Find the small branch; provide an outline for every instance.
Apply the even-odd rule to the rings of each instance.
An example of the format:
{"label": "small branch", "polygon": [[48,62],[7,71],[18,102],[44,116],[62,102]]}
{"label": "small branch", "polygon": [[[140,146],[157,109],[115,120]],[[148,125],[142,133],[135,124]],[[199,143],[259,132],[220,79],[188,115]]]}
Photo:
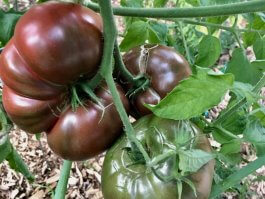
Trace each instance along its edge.
{"label": "small branch", "polygon": [[[189,24],[202,26],[207,27],[211,27],[221,29],[232,32],[234,30],[236,30],[238,32],[256,32],[261,34],[265,34],[265,31],[263,30],[247,29],[242,29],[230,27],[217,24],[205,22],[196,21],[194,20],[184,19],[180,19],[183,23]],[[169,19],[169,21],[173,21],[174,22],[179,21],[179,19],[178,20],[174,19]]]}
{"label": "small branch", "polygon": [[62,169],[60,176],[60,178],[55,191],[55,195],[54,199],[65,199],[65,197],[68,181],[70,174],[70,173],[72,162],[67,160],[64,160],[63,166]]}
{"label": "small branch", "polygon": [[190,55],[189,51],[185,37],[184,33],[183,32],[182,23],[178,21],[176,22],[179,26],[182,39],[185,49],[187,58],[189,63],[192,64]]}
{"label": "small branch", "polygon": [[103,78],[100,72],[96,72],[98,73],[89,81],[88,86],[93,90],[97,87],[102,80]]}
{"label": "small branch", "polygon": [[235,135],[229,131],[228,131],[219,125],[220,126],[215,126],[215,128],[220,129],[218,130],[223,131],[221,132],[232,139],[239,139],[239,137]]}
{"label": "small branch", "polygon": [[117,67],[122,74],[122,76],[123,76],[130,82],[134,82],[135,77],[128,71],[122,60],[122,58],[119,47],[117,40],[115,42],[114,52],[115,66],[116,67]]}
{"label": "small branch", "polygon": [[[142,8],[120,7],[114,7],[112,12],[116,15],[123,16],[139,17],[158,18],[185,18],[204,17],[219,16],[226,15],[230,15],[246,13],[261,12],[265,11],[265,5],[264,0],[257,0],[255,1],[251,1],[245,2],[235,3],[220,5],[209,6],[189,8]],[[84,5],[96,11],[99,11],[99,8],[98,4],[92,3],[87,1]]]}
{"label": "small branch", "polygon": [[177,154],[177,153],[174,149],[173,151],[169,151],[165,153],[158,156],[151,161],[148,165],[148,166],[152,168],[152,167],[156,166],[159,162],[163,161],[172,156]]}
{"label": "small branch", "polygon": [[[227,118],[230,116],[241,107],[248,101],[246,100],[248,99],[244,98],[240,100],[237,103],[229,109],[225,110],[217,120],[213,122],[213,125],[217,126],[218,125],[222,123]],[[262,77],[253,89],[252,92],[256,93],[259,92],[262,87],[265,86],[265,76],[264,73]]]}
{"label": "small branch", "polygon": [[110,0],[99,0],[100,10],[101,15],[103,20],[104,28],[104,43],[103,56],[101,64],[101,68],[100,70],[101,74],[105,79],[109,89],[112,95],[114,104],[116,107],[122,121],[125,127],[125,131],[129,140],[134,143],[145,159],[146,163],[147,162],[151,161],[147,153],[141,143],[139,142],[134,133],[134,130],[130,122],[126,112],[124,108],[118,92],[112,75],[112,57],[117,33],[114,19],[111,5]]}

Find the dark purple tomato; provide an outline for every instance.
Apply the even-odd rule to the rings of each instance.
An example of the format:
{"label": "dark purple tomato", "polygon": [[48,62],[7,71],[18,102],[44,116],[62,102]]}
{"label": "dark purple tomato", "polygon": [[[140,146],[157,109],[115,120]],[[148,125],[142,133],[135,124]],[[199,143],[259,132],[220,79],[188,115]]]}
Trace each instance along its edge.
{"label": "dark purple tomato", "polygon": [[92,76],[98,70],[101,59],[103,39],[102,36],[102,22],[101,18],[98,14],[91,10],[78,4],[51,1],[31,7],[19,20],[16,25],[13,40],[13,45],[15,45],[17,50],[28,67],[42,78],[56,84],[64,85],[76,80],[82,75]]}
{"label": "dark purple tomato", "polygon": [[[74,112],[70,106],[63,112],[53,128],[47,134],[48,143],[50,147],[56,154],[65,159],[79,161],[90,158],[104,151],[111,146],[114,142],[121,134],[123,125],[118,113],[113,103],[112,97],[106,86],[104,86],[96,90],[96,94],[101,101],[103,107],[89,100],[84,101],[84,106],[79,106]],[[129,103],[121,87],[117,85],[118,90],[122,101],[127,111],[129,107]]]}
{"label": "dark purple tomato", "polygon": [[60,95],[56,98],[48,100],[41,100],[33,99],[21,96],[14,92],[13,90],[6,86],[3,86],[3,105],[8,115],[12,121],[22,129],[30,133],[39,133],[43,131],[49,130],[55,123],[58,119],[59,110],[62,105],[64,101],[64,97]]}
{"label": "dark purple tomato", "polygon": [[[186,78],[191,74],[191,70],[189,64],[184,57],[177,52],[172,48],[166,46],[158,45],[144,45],[132,49],[123,56],[123,60],[125,65],[130,72],[135,76],[142,74],[146,76],[150,81],[150,87],[144,91],[140,92],[133,96],[132,102],[135,106],[136,111],[141,115],[145,115],[151,113],[143,104],[156,104],[169,93],[172,89],[178,85],[180,81]],[[128,90],[131,86],[129,83]],[[123,76],[122,79],[126,79]]]}

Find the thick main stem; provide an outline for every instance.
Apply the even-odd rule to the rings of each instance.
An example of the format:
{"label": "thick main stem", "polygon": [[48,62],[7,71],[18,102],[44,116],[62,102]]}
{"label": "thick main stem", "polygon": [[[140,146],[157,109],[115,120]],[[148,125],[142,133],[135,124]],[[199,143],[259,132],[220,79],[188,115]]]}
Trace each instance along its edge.
{"label": "thick main stem", "polygon": [[[240,14],[244,13],[259,12],[265,11],[265,5],[264,0],[258,0],[256,1],[252,1],[236,3],[220,5],[189,8],[140,8],[118,7],[113,7],[113,11],[115,15],[126,16],[138,17],[159,18],[184,18],[205,17],[216,16],[229,15]],[[86,3],[85,5],[90,8],[96,11],[99,11],[99,6],[94,3]]]}
{"label": "thick main stem", "polygon": [[59,181],[56,188],[55,193],[55,195],[54,199],[65,199],[65,197],[68,181],[70,174],[70,173],[72,162],[67,160],[64,160],[64,161],[60,176]]}
{"label": "thick main stem", "polygon": [[104,77],[106,81],[113,98],[114,104],[116,107],[122,121],[125,127],[125,131],[129,140],[136,145],[138,149],[142,154],[145,159],[149,163],[150,159],[147,153],[140,142],[137,139],[134,133],[134,130],[130,122],[119,95],[113,78],[112,75],[113,68],[112,67],[112,55],[114,50],[114,46],[116,38],[117,33],[111,6],[110,0],[99,0],[100,9],[101,15],[103,19],[104,29],[104,41],[103,56],[101,64],[101,73],[103,77]]}

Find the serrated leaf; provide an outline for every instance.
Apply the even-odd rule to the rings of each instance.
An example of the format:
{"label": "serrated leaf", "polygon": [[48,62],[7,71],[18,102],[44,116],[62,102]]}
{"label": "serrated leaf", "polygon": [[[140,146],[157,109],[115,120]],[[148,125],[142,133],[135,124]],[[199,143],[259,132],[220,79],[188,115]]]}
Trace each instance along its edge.
{"label": "serrated leaf", "polygon": [[[254,14],[248,14],[249,17],[247,18],[249,23],[248,22],[247,28],[251,29],[260,30],[265,30],[265,22],[262,17],[262,16],[256,13]],[[255,32],[247,31],[243,33],[243,39],[245,47],[247,47],[253,45],[256,40],[261,37],[260,36],[259,33]]]}
{"label": "serrated leaf", "polygon": [[9,163],[10,167],[16,171],[20,172],[21,173],[30,181],[34,181],[34,177],[21,157],[13,147],[12,148],[12,152],[6,157],[8,158],[6,158]]}
{"label": "serrated leaf", "polygon": [[169,0],[154,0],[154,7],[164,7],[168,1]]}
{"label": "serrated leaf", "polygon": [[127,33],[124,38],[120,45],[121,52],[122,51],[127,51],[132,48],[136,46],[144,44],[145,42],[148,38],[148,25],[146,22],[142,21],[137,21],[133,23],[132,23],[127,32]]}
{"label": "serrated leaf", "polygon": [[189,172],[194,172],[198,171],[201,167],[211,160],[215,158],[215,155],[204,151],[199,149],[190,149],[192,150],[183,151],[179,151],[179,169],[180,169],[182,173]]}
{"label": "serrated leaf", "polygon": [[247,83],[254,85],[259,81],[261,75],[259,70],[252,66],[249,61],[245,54],[244,50],[240,48],[236,48],[238,49],[235,49],[232,55],[232,59],[231,60],[228,64],[226,73],[231,73],[235,75],[235,80],[240,82]]}
{"label": "serrated leaf", "polygon": [[165,98],[160,101],[160,103],[154,106],[146,105],[153,113],[159,117],[170,119],[178,120],[189,119],[193,117],[198,116],[206,110],[218,104],[227,91],[233,84],[234,78],[232,74],[222,74],[218,75],[216,74],[209,74],[209,69],[198,68],[197,69],[197,74],[191,76],[187,79],[181,81],[179,85],[174,88]]}
{"label": "serrated leaf", "polygon": [[218,59],[220,55],[221,51],[221,44],[219,39],[213,36],[207,35],[206,37],[205,35],[199,44],[198,51],[198,56],[196,61],[196,65],[203,67],[208,67],[213,66]]}
{"label": "serrated leaf", "polygon": [[254,117],[250,117],[250,118],[247,123],[246,128],[243,133],[245,139],[250,142],[254,144],[257,143],[264,143],[265,146],[265,129],[259,120]]}
{"label": "serrated leaf", "polygon": [[256,59],[261,60],[265,59],[265,39],[263,39],[259,38],[259,40],[258,38],[254,44],[253,43],[253,48],[256,58]]}
{"label": "serrated leaf", "polygon": [[18,20],[22,15],[22,13],[18,12],[13,11],[15,10],[10,10],[7,12],[2,11],[4,10],[0,10],[0,40],[4,46],[7,43],[13,35],[15,27],[16,24]]}

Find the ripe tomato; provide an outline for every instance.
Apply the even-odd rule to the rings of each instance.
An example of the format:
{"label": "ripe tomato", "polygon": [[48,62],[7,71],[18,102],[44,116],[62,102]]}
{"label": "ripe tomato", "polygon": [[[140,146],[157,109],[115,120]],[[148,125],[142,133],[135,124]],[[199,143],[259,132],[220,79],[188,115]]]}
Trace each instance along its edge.
{"label": "ripe tomato", "polygon": [[[101,86],[96,92],[102,104],[102,107],[91,101],[81,94],[80,97],[83,101],[84,107],[80,106],[74,112],[69,104],[69,87],[76,83],[86,80],[93,76],[98,69],[101,60],[103,39],[101,17],[93,11],[78,4],[58,2],[48,2],[34,6],[21,17],[16,26],[14,36],[5,47],[0,58],[0,76],[4,83],[3,94],[3,104],[6,111],[12,121],[22,129],[30,133],[38,133],[44,131],[47,133],[48,142],[50,146],[57,154],[66,159],[73,160],[83,160],[98,154],[108,148],[120,135],[122,128],[122,123],[114,105],[106,85]],[[122,89],[117,85],[122,101],[128,110],[129,103]]]}
{"label": "ripe tomato", "polygon": [[[84,160],[94,156],[102,152],[111,146],[116,139],[122,134],[122,122],[116,109],[109,91],[105,84],[104,86],[96,90],[96,94],[101,100],[102,104],[105,108],[101,107],[89,100],[85,101],[84,107],[80,106],[74,112],[70,106],[62,113],[58,121],[47,135],[48,143],[51,149],[57,154],[65,159],[74,160]],[[129,103],[121,87],[117,85],[118,90],[122,101],[127,111],[129,107]]]}
{"label": "ripe tomato", "polygon": [[[136,76],[142,74],[146,76],[150,81],[150,87],[145,90],[140,92],[135,95],[131,101],[135,108],[137,113],[141,115],[145,115],[151,113],[143,104],[156,104],[163,98],[182,80],[186,78],[191,74],[191,70],[188,63],[184,57],[178,53],[173,49],[169,47],[160,45],[145,45],[143,46],[135,47],[125,54],[123,57],[124,64],[131,73]],[[128,83],[127,87],[128,91],[132,85]]]}
{"label": "ripe tomato", "polygon": [[[131,146],[126,136],[123,136],[106,154],[103,166],[102,175],[102,188],[104,199],[163,199],[174,199],[178,198],[177,187],[176,181],[165,182],[161,181],[145,164],[132,162],[125,148]],[[172,120],[162,119],[152,115],[142,117],[133,124],[136,134],[136,136],[149,153],[150,157],[153,158],[172,149],[171,147],[175,145],[176,137],[180,131],[181,125],[187,124]],[[192,173],[188,178],[195,184],[197,196],[196,198],[193,191],[187,184],[183,183],[182,199],[207,199],[210,193],[214,171],[214,162],[212,159],[195,173]],[[192,125],[187,129],[187,133],[195,133],[196,136],[193,148],[201,149],[207,152],[211,152],[211,146],[207,138],[202,133],[198,127],[191,123],[188,124]],[[164,176],[169,176],[173,171],[176,159],[172,157],[157,165],[157,170],[161,172]]]}

